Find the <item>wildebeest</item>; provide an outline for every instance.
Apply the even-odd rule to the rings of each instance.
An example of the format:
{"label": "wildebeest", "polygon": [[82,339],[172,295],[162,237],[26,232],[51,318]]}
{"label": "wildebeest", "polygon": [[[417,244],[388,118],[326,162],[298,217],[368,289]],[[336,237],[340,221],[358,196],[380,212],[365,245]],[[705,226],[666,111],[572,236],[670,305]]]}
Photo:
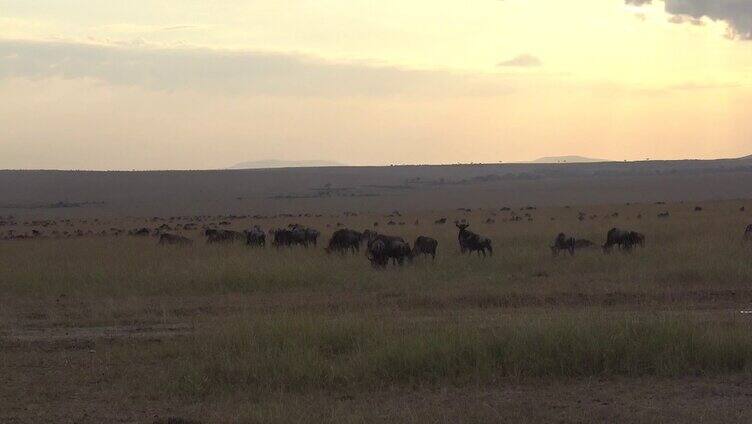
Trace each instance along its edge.
{"label": "wildebeest", "polygon": [[349,251],[355,253],[359,251],[363,238],[363,234],[357,231],[349,229],[339,229],[333,233],[325,250],[327,253],[338,252],[343,254]]}
{"label": "wildebeest", "polygon": [[381,267],[386,266],[391,258],[393,264],[404,265],[405,259],[412,260],[412,250],[406,241],[400,237],[377,234],[367,242],[367,256],[373,265]]}
{"label": "wildebeest", "polygon": [[431,255],[432,259],[435,259],[438,243],[438,241],[432,238],[423,236],[418,236],[414,243],[412,252],[412,256],[415,257],[419,255]]}
{"label": "wildebeest", "polygon": [[747,226],[745,230],[744,237],[745,240],[752,240],[752,224],[751,224]]}
{"label": "wildebeest", "polygon": [[206,229],[204,234],[207,238],[207,243],[231,243],[237,241],[242,241],[246,239],[243,234],[236,231],[228,230]]}
{"label": "wildebeest", "polygon": [[246,245],[251,246],[265,247],[266,238],[266,235],[262,229],[258,226],[254,226],[251,230],[246,231]]}
{"label": "wildebeest", "polygon": [[553,244],[550,248],[553,254],[557,255],[563,250],[568,251],[572,255],[574,254],[576,246],[576,239],[573,237],[568,237],[563,233],[559,233],[555,239]]}
{"label": "wildebeest", "polygon": [[607,234],[607,239],[603,247],[604,252],[609,253],[614,246],[618,245],[620,249],[629,250],[636,246],[643,246],[644,242],[644,235],[640,233],[632,231],[623,231],[617,228],[612,228]]}
{"label": "wildebeest", "polygon": [[439,219],[435,221],[435,224],[446,224],[447,220],[448,219],[444,217],[444,218]]}
{"label": "wildebeest", "polygon": [[302,226],[298,224],[292,224],[288,226],[293,232],[297,232],[297,239],[302,235],[302,243],[306,248],[310,244],[317,247],[318,236],[319,238],[320,233],[318,230],[311,228]]}
{"label": "wildebeest", "polygon": [[670,216],[669,212],[666,211],[658,214],[658,218],[669,218]]}
{"label": "wildebeest", "polygon": [[131,230],[128,235],[137,236],[149,236],[150,234],[150,230],[146,228],[141,228],[139,229]]}
{"label": "wildebeest", "polygon": [[300,245],[307,247],[308,245],[304,230],[299,228],[295,228],[293,229],[277,229],[272,231],[273,240],[272,242],[274,246],[278,248],[283,247],[291,247],[295,245]]}
{"label": "wildebeest", "polygon": [[491,255],[493,254],[492,243],[490,239],[479,235],[467,230],[469,224],[465,223],[455,222],[455,224],[459,230],[458,237],[461,253],[470,252],[468,253],[477,252],[479,256],[482,253],[485,257],[487,250]]}
{"label": "wildebeest", "polygon": [[163,245],[181,245],[188,246],[193,244],[193,241],[183,236],[167,233],[162,233],[159,238],[158,244]]}

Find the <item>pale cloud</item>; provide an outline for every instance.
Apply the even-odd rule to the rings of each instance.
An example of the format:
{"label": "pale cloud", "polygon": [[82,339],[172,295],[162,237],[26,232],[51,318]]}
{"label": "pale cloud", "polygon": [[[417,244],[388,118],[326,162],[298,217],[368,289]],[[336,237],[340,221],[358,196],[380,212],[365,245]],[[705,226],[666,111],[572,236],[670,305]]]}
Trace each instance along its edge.
{"label": "pale cloud", "polygon": [[528,54],[521,54],[509,60],[503,61],[497,64],[497,66],[502,67],[537,67],[542,66],[542,61],[538,57]]}
{"label": "pale cloud", "polygon": [[25,78],[92,78],[120,85],[134,85],[156,90],[194,89],[256,95],[316,96],[328,97],[349,96],[488,96],[506,94],[512,89],[511,85],[495,77],[439,71],[408,70],[394,67],[349,63],[338,63],[307,56],[264,52],[226,51],[193,48],[171,49],[151,46],[143,40],[138,39],[128,43],[118,42],[108,45],[83,43],[0,40],[0,78],[20,77]]}

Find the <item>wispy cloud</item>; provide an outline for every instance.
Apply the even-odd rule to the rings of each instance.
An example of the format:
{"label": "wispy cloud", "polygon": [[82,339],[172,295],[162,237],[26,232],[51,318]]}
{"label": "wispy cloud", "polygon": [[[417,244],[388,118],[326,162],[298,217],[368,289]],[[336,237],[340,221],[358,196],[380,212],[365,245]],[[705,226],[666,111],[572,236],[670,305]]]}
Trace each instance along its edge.
{"label": "wispy cloud", "polygon": [[510,85],[497,77],[474,74],[458,74],[444,71],[414,70],[354,63],[338,63],[302,55],[244,51],[240,52],[193,48],[167,48],[151,46],[144,42],[125,44],[119,42],[112,45],[63,42],[0,40],[0,78],[16,77],[35,78],[53,77],[98,79],[114,84],[137,85],[151,89],[166,90],[180,89],[213,90],[235,93],[265,95],[321,96],[390,96],[394,95],[441,96],[483,96],[504,94],[510,91]]}
{"label": "wispy cloud", "polygon": [[538,57],[528,54],[521,54],[509,60],[503,61],[498,63],[497,66],[502,67],[537,67],[542,66],[542,61]]}

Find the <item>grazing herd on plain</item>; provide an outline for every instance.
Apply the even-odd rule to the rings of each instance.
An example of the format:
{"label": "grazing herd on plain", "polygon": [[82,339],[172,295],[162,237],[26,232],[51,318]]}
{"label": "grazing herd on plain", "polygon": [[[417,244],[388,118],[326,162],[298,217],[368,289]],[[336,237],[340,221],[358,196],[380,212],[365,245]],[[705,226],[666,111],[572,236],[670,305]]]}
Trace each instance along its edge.
{"label": "grazing herd on plain", "polygon": [[[362,231],[345,228],[337,228],[332,234],[324,250],[328,253],[355,254],[365,248],[366,256],[375,267],[385,267],[390,263],[402,265],[420,256],[429,256],[435,260],[439,244],[436,239],[422,235],[416,238],[411,246],[403,237],[382,234],[370,229]],[[300,246],[305,248],[317,247],[321,234],[318,230],[298,224],[291,224],[284,228],[276,228],[265,231],[257,225],[243,232],[218,228],[204,227],[203,234],[207,244],[219,244],[241,242],[250,247],[264,248],[268,243],[277,248]],[[454,222],[458,230],[457,239],[460,252],[470,254],[475,253],[480,256],[493,255],[493,244],[491,239],[469,230],[469,223],[464,219]],[[191,223],[177,224],[177,229],[164,224],[152,230],[140,228],[129,231],[128,235],[139,236],[157,236],[159,245],[193,245],[193,240],[169,231],[173,229],[198,230],[197,224]],[[601,246],[604,253],[611,253],[615,248],[621,251],[628,252],[645,245],[645,235],[634,231],[625,231],[618,228],[612,228],[607,232],[605,243]],[[554,256],[566,251],[573,256],[577,250],[592,248],[597,245],[590,240],[572,237],[560,232],[555,238],[550,248]],[[34,229],[31,235],[15,236],[11,233],[4,239],[19,239],[44,237],[40,231]],[[58,225],[56,221],[35,221],[27,224],[34,224],[45,228]],[[748,241],[752,241],[752,223],[745,228],[743,238]],[[89,231],[76,230],[71,236],[96,235]],[[111,235],[118,235],[126,233],[122,229],[110,228]],[[0,220],[0,226],[15,225],[13,221]],[[447,218],[440,218],[434,224],[447,224]],[[74,225],[68,220],[62,220],[60,224],[70,226]],[[585,220],[585,214],[580,212],[578,219]],[[669,213],[662,213],[658,216],[664,219]],[[193,217],[200,221],[207,217]],[[230,225],[226,220],[219,225]],[[242,218],[229,215],[229,219]],[[52,236],[57,235],[58,231],[52,231]],[[337,227],[344,227],[341,223],[337,223]],[[694,211],[703,210],[697,206]],[[109,235],[103,230],[101,235]]]}
{"label": "grazing herd on plain", "polygon": [[[342,227],[333,233],[325,249],[326,253],[357,254],[365,244],[366,256],[374,267],[385,267],[391,262],[396,265],[402,265],[420,256],[429,256],[435,260],[439,242],[433,238],[425,236],[418,236],[412,246],[402,237],[385,235],[369,229],[362,232]],[[231,230],[206,229],[204,233],[207,243],[229,243],[240,241],[251,247],[265,247],[268,233],[272,245],[278,248],[297,246],[307,247],[317,245],[320,234],[318,230],[291,223],[287,228],[270,229],[267,234],[257,225],[243,233]],[[492,240],[468,230],[470,224],[463,220],[455,222],[458,232],[458,242],[461,254],[476,252],[480,256],[493,255]],[[644,246],[646,235],[633,231],[625,231],[618,228],[611,228],[606,235],[606,242],[601,246],[604,253],[609,254],[616,248],[627,253],[635,248]],[[595,247],[595,243],[590,240],[572,237],[559,232],[550,248],[554,256],[566,251],[573,256],[577,250]],[[185,237],[167,233],[159,235],[159,244],[174,245],[191,245],[193,241]],[[752,223],[745,228],[744,239],[752,242]]]}

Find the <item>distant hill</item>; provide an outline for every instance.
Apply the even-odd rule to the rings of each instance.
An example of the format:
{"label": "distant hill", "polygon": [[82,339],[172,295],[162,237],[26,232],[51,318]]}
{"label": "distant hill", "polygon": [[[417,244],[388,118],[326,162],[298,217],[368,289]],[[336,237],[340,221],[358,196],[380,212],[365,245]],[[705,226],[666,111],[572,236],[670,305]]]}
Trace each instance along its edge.
{"label": "distant hill", "polygon": [[291,161],[277,160],[271,159],[273,160],[249,161],[240,163],[230,167],[229,169],[259,169],[282,168],[316,167],[346,166],[344,164],[332,161],[315,160],[297,161]]}
{"label": "distant hill", "polygon": [[535,160],[529,163],[540,163],[544,164],[559,163],[588,163],[605,162],[609,162],[609,160],[590,158],[579,156],[571,155],[573,156],[561,156],[543,157]]}

